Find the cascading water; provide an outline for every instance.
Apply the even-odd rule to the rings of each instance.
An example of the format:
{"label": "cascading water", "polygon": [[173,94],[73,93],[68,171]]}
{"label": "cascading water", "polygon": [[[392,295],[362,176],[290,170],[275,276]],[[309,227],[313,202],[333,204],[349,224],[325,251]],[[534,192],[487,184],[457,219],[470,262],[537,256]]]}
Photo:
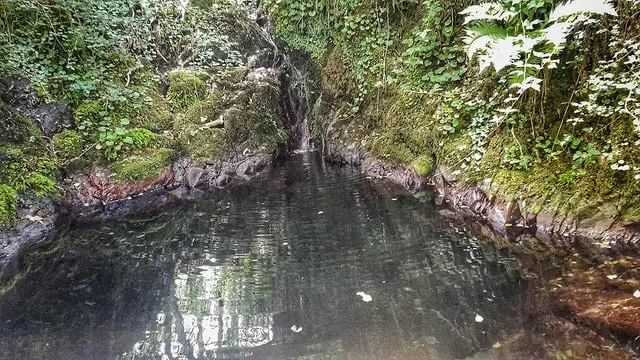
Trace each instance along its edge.
{"label": "cascading water", "polygon": [[301,153],[313,151],[314,149],[311,143],[311,137],[308,122],[308,117],[310,109],[309,103],[311,98],[309,89],[308,89],[306,76],[302,74],[302,72],[294,66],[290,66],[291,76],[291,81],[288,92],[289,101],[296,100],[295,103],[298,105],[294,107],[296,118],[295,134],[297,135],[298,139],[297,148],[293,149],[295,153]]}
{"label": "cascading water", "polygon": [[[287,150],[288,153],[301,153],[310,152],[315,150],[312,143],[308,120],[311,108],[310,104],[314,102],[314,95],[309,86],[308,71],[301,71],[295,64],[288,55],[281,51],[275,41],[272,33],[270,24],[264,19],[264,26],[258,26],[259,21],[253,24],[262,36],[272,47],[273,53],[271,66],[276,67],[282,70],[281,83],[281,94],[282,92],[281,104],[283,112],[283,121],[289,135],[289,140]],[[255,14],[253,18],[259,18],[260,14]]]}

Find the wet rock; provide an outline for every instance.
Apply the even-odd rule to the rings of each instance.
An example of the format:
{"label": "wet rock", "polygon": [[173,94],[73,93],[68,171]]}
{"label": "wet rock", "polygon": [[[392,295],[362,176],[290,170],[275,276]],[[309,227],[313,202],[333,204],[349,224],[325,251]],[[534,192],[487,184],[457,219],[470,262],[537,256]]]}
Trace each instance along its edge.
{"label": "wet rock", "polygon": [[276,66],[281,61],[280,57],[274,50],[269,48],[265,48],[258,51],[252,55],[248,57],[247,62],[247,68],[251,69],[262,68],[272,68]]}
{"label": "wet rock", "polygon": [[441,174],[442,177],[446,183],[451,184],[456,182],[457,181],[457,177],[454,172],[451,168],[441,167],[437,169],[436,174]]}
{"label": "wet rock", "polygon": [[207,170],[206,169],[194,167],[189,167],[191,168],[188,168],[185,175],[186,183],[186,184],[190,190],[195,188],[200,184],[203,177],[207,172]]}
{"label": "wet rock", "polygon": [[52,200],[43,198],[24,198],[20,200],[19,220],[9,232],[0,232],[0,278],[13,275],[14,267],[10,265],[13,264],[18,260],[18,256],[24,248],[34,245],[51,236],[55,235],[60,217],[60,213],[56,207]]}
{"label": "wet rock", "polygon": [[535,237],[541,240],[546,242],[550,241],[553,234],[553,230],[555,226],[554,222],[555,220],[555,213],[543,211],[537,215],[536,220],[536,230]]}
{"label": "wet rock", "polygon": [[20,77],[5,77],[0,80],[0,99],[8,106],[16,110],[26,116],[35,120],[48,138],[63,130],[72,126],[73,122],[73,112],[66,102],[59,101],[50,103],[46,103],[40,100],[35,90],[29,89],[30,81]]}
{"label": "wet rock", "polygon": [[221,188],[225,186],[231,181],[231,177],[229,175],[225,174],[222,174],[216,178],[214,184],[215,187]]}
{"label": "wet rock", "polygon": [[277,86],[281,85],[279,79],[282,74],[281,70],[277,68],[265,68],[261,67],[250,71],[246,76],[247,80],[251,80],[261,82],[267,82],[272,83]]}
{"label": "wet rock", "polygon": [[600,206],[598,209],[597,213],[590,217],[579,221],[576,232],[580,235],[595,238],[602,235],[614,225],[617,214],[617,210],[614,204],[608,203]]}

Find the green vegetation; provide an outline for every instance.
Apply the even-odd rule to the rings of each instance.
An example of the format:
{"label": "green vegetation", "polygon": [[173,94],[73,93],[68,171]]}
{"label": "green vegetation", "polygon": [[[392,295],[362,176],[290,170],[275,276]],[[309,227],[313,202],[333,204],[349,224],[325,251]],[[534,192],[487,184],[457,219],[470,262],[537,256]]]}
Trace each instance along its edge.
{"label": "green vegetation", "polygon": [[207,89],[206,80],[201,79],[198,75],[202,76],[203,75],[184,71],[174,71],[167,74],[169,86],[168,95],[167,97],[173,106],[178,109],[185,109],[199,100],[202,100],[207,93]]}
{"label": "green vegetation", "polygon": [[[73,126],[46,138],[38,126],[39,119],[26,118],[13,102],[0,103],[0,183],[3,187],[1,220],[4,227],[12,223],[21,196],[53,196],[60,193],[57,183],[61,173],[68,174],[98,166],[113,170],[117,182],[134,182],[158,175],[180,155],[203,163],[248,149],[274,151],[286,140],[279,110],[279,89],[245,79],[249,69],[243,66],[249,53],[270,46],[256,27],[249,22],[246,11],[232,0],[195,1],[188,4],[178,0],[142,1],[117,0],[108,2],[95,0],[75,1],[3,0],[0,16],[0,54],[0,79],[28,79],[28,90],[34,90],[42,102],[64,101],[74,109]],[[13,86],[2,83],[1,99],[11,99],[17,95]]]}
{"label": "green vegetation", "polygon": [[59,163],[49,155],[47,144],[42,136],[41,130],[37,128],[32,120],[10,110],[0,102],[0,159],[0,227],[6,227],[12,223],[17,213],[18,193],[39,196],[51,196],[58,193],[57,182],[59,174]]}
{"label": "green vegetation", "polygon": [[13,221],[17,215],[17,202],[18,200],[16,190],[4,184],[0,184],[0,229],[3,229],[11,225]]}
{"label": "green vegetation", "polygon": [[528,209],[537,212],[543,209],[581,217],[592,216],[603,203],[615,204],[620,218],[637,221],[640,207],[640,89],[640,27],[636,20],[640,4],[633,1],[606,2],[602,1],[560,3],[548,0],[502,0],[491,3],[434,0],[381,2],[373,0],[303,1],[268,0],[263,3],[279,34],[291,48],[309,51],[323,68],[323,108],[316,111],[318,117],[337,115],[324,121],[314,120],[315,134],[361,143],[374,155],[391,162],[412,166],[419,174],[428,174],[434,166],[448,169],[461,181],[475,184],[491,178],[491,190],[508,199],[526,198]]}
{"label": "green vegetation", "polygon": [[161,148],[152,150],[142,155],[134,155],[113,164],[113,170],[116,176],[117,182],[128,182],[141,180],[149,178],[159,174],[168,169],[175,157],[174,151],[170,149]]}

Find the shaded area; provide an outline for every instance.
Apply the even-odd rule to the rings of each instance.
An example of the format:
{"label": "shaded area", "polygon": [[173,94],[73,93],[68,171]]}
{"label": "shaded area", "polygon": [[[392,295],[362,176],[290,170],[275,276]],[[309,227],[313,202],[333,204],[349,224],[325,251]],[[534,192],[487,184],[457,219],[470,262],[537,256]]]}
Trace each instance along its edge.
{"label": "shaded area", "polygon": [[[366,178],[350,168],[326,167],[312,155],[305,154],[275,169],[269,177],[247,185],[220,191],[202,202],[165,209],[162,213],[68,230],[53,242],[27,255],[17,285],[5,284],[0,303],[0,351],[26,359],[158,359],[175,358],[198,359],[314,359],[335,357],[359,359],[466,358],[491,350],[494,345],[525,330],[527,320],[522,318],[525,286],[510,254],[479,242],[442,222],[430,205],[390,185]],[[513,347],[511,357],[522,358],[535,350]],[[369,303],[357,292],[372,296]]]}

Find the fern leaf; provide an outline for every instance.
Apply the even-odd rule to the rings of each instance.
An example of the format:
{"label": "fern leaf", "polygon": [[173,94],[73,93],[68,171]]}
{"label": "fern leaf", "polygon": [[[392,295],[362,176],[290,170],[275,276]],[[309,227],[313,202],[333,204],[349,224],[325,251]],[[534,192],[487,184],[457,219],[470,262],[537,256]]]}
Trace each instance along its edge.
{"label": "fern leaf", "polygon": [[508,34],[507,30],[497,25],[486,22],[482,22],[467,29],[467,35],[463,40],[468,46],[467,54],[470,60],[479,50],[489,48],[491,43],[496,40],[506,38]]}
{"label": "fern leaf", "polygon": [[516,16],[516,13],[507,10],[499,3],[492,3],[489,2],[470,6],[463,10],[460,14],[465,15],[465,24],[475,21],[485,20],[494,21],[506,20]]}
{"label": "fern leaf", "polygon": [[614,16],[618,16],[614,6],[607,0],[572,0],[556,7],[551,13],[549,21],[555,21],[562,18],[571,17],[583,13],[589,13],[602,15],[606,14]]}

